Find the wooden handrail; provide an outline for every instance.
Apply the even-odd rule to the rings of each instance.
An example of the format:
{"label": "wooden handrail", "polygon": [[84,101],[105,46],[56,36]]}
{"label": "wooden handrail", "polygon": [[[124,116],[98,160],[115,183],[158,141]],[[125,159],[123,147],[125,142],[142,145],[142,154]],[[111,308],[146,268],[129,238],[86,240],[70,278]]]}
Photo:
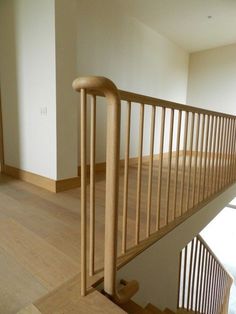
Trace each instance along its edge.
{"label": "wooden handrail", "polygon": [[[203,108],[191,106],[189,105],[162,99],[131,92],[123,90],[117,89],[120,97],[120,100],[125,101],[138,103],[142,103],[147,105],[156,106],[160,106],[166,108],[177,110],[182,110],[188,112],[198,113],[208,115],[218,116],[228,118],[232,118],[236,119],[234,115],[228,114],[221,112],[209,110]],[[92,95],[104,97],[104,93],[100,91],[92,88],[87,92]]]}
{"label": "wooden handrail", "polygon": [[[118,90],[112,81],[103,77],[83,77],[76,79],[73,83],[73,89],[79,92],[84,90],[87,92],[98,91],[104,95],[107,101],[107,147],[106,160],[107,164],[106,171],[106,189],[105,220],[105,253],[104,257],[105,261],[104,266],[104,289],[107,294],[114,298],[117,303],[123,303],[128,301],[138,289],[138,283],[135,281],[130,282],[124,289],[117,291],[116,286],[117,254],[117,238],[118,216],[118,201],[119,179],[119,162],[120,140],[120,98]],[[84,160],[85,159],[84,152],[82,146],[81,155]],[[83,246],[82,249],[83,255],[86,255],[86,251]],[[86,168],[86,164],[84,164],[82,168]],[[86,224],[86,219],[84,219],[84,223]],[[87,183],[83,182],[83,186]],[[83,262],[86,263],[86,258]]]}

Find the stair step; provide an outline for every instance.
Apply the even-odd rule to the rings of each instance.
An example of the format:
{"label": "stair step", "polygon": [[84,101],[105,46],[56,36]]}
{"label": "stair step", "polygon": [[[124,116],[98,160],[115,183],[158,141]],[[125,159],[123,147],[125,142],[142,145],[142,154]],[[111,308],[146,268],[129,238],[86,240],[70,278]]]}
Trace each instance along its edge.
{"label": "stair step", "polygon": [[141,306],[134,302],[134,301],[131,300],[125,304],[119,306],[128,313],[131,314],[140,314],[144,312],[141,312],[145,310],[141,307]]}
{"label": "stair step", "polygon": [[156,307],[150,303],[144,308],[148,311],[149,311],[150,314],[162,314],[163,312]]}
{"label": "stair step", "polygon": [[168,314],[174,314],[176,313],[171,310],[167,308],[166,308],[163,313]]}

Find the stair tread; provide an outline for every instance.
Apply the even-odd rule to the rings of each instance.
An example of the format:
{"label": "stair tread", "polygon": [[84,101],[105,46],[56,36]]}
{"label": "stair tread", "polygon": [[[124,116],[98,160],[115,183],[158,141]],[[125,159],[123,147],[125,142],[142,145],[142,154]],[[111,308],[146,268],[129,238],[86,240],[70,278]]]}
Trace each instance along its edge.
{"label": "stair tread", "polygon": [[159,314],[164,313],[162,311],[157,308],[157,307],[150,303],[144,308],[149,311],[150,314]]}
{"label": "stair tread", "polygon": [[168,314],[174,314],[176,313],[171,310],[167,308],[166,308],[163,313]]}
{"label": "stair tread", "polygon": [[144,310],[141,306],[134,302],[134,301],[131,300],[125,304],[119,306],[128,313],[131,314],[139,314],[143,313],[142,311]]}

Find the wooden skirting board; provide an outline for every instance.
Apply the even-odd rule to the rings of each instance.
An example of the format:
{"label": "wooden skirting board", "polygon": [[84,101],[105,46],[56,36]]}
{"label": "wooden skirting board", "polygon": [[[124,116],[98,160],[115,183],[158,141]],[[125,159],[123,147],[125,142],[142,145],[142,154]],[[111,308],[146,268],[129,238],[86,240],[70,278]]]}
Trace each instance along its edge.
{"label": "wooden skirting board", "polygon": [[27,182],[55,193],[67,190],[81,186],[80,185],[80,178],[78,177],[70,178],[62,180],[55,180],[36,174],[7,165],[3,165],[3,170],[2,172],[10,176],[23,181]]}

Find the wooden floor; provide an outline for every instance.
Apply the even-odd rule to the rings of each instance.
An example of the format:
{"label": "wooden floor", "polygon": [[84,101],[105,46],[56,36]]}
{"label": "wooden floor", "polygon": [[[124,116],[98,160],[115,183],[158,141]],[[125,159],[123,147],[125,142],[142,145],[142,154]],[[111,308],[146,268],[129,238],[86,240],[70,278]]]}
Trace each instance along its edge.
{"label": "wooden floor", "polygon": [[[79,283],[80,263],[80,190],[76,189],[65,192],[54,194],[26,183],[12,179],[0,174],[0,296],[0,314],[11,314],[15,313],[62,286],[67,282],[73,282],[75,277]],[[96,248],[97,264],[102,263],[103,257],[104,231],[104,208],[105,188],[104,174],[100,173],[97,178],[96,191]],[[130,166],[129,200],[128,205],[128,242],[132,247],[135,224],[137,166]],[[146,164],[143,168],[141,202],[141,237],[145,237],[147,184],[148,176],[148,168]],[[60,313],[80,313],[73,311],[47,311],[41,302],[41,313],[45,314]],[[156,192],[153,192],[152,229],[155,224]],[[124,199],[121,194],[120,199],[119,223],[119,234],[121,239],[122,204]],[[153,191],[157,190],[157,175],[154,175]],[[121,172],[121,193],[123,184],[123,176]],[[164,175],[163,185],[166,179]]]}

